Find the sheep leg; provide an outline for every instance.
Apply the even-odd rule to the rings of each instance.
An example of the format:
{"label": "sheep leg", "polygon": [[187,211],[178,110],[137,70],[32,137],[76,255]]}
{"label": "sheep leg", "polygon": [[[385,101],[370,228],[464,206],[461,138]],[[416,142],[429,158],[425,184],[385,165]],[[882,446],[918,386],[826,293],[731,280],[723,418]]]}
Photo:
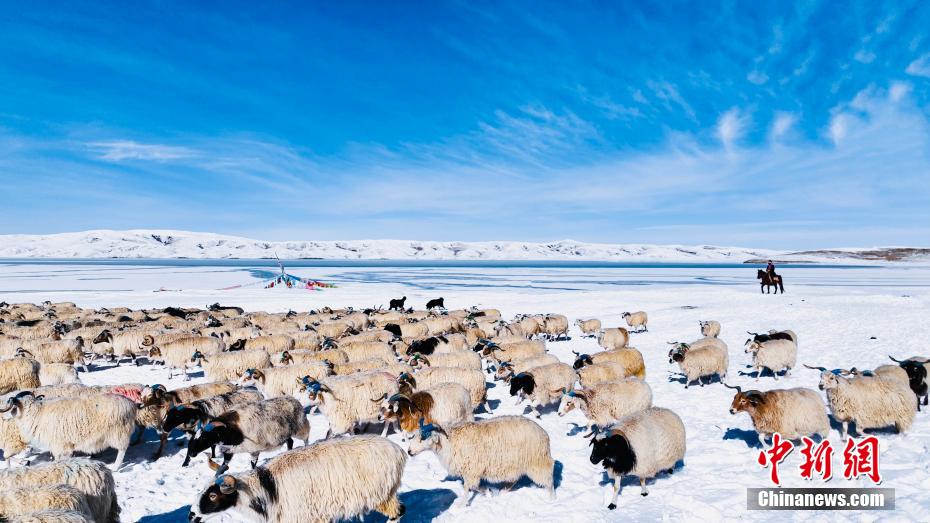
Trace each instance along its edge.
{"label": "sheep leg", "polygon": [[383,429],[380,435],[382,437],[386,437],[387,435],[390,424],[389,422],[384,422]]}
{"label": "sheep leg", "polygon": [[294,442],[292,438],[288,438],[286,442],[286,445],[288,450],[292,450]]}
{"label": "sheep leg", "polygon": [[112,467],[114,471],[118,470],[122,463],[124,459],[126,452],[126,448],[119,449],[115,460]]}
{"label": "sheep leg", "polygon": [[259,453],[257,452],[251,454],[251,469],[255,469],[257,465],[259,457]]}
{"label": "sheep leg", "polygon": [[617,475],[614,479],[613,491],[613,495],[609,504],[607,508],[610,510],[616,509],[616,505],[621,488],[622,475]]}
{"label": "sheep leg", "polygon": [[534,413],[536,418],[539,419],[541,418],[541,415],[537,409],[538,405],[538,404],[535,400],[531,402],[531,412],[533,412]]}
{"label": "sheep leg", "polygon": [[168,433],[162,432],[160,435],[160,442],[159,447],[151,459],[154,461],[158,460],[161,456],[167,442],[168,437]]}
{"label": "sheep leg", "polygon": [[478,480],[463,480],[463,485],[466,495],[471,494],[471,495],[467,497],[465,504],[466,507],[471,505],[471,503],[476,496],[479,492],[480,479]]}
{"label": "sheep leg", "polygon": [[772,371],[773,377],[775,381],[778,381],[778,373],[773,369]]}
{"label": "sheep leg", "polygon": [[840,431],[841,441],[845,441],[848,433],[848,421],[847,421],[842,422],[842,423]]}
{"label": "sheep leg", "polygon": [[762,372],[762,367],[754,367],[754,368],[756,372],[756,377],[755,381],[758,382],[760,379]]}

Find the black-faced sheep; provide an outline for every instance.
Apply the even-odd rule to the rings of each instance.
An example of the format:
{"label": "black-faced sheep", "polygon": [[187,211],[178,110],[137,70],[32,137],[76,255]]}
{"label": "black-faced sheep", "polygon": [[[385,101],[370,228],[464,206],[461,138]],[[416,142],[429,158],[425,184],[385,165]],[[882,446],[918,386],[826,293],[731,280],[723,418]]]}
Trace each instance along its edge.
{"label": "black-faced sheep", "polygon": [[653,407],[624,417],[605,432],[604,436],[593,439],[590,460],[593,464],[602,463],[608,474],[614,480],[613,497],[607,509],[615,509],[621,486],[622,475],[629,474],[639,477],[643,496],[649,495],[646,489],[646,481],[654,477],[661,471],[672,471],[677,463],[684,459],[686,449],[685,428],[678,415],[667,409]]}

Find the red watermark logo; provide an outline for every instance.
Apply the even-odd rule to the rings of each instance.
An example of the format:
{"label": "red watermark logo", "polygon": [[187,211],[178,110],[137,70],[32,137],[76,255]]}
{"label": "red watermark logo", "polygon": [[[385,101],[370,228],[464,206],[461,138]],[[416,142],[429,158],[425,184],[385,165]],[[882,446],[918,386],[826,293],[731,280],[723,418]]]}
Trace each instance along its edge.
{"label": "red watermark logo", "polygon": [[[849,437],[843,450],[843,475],[845,479],[850,480],[865,476],[875,484],[880,484],[882,480],[879,470],[879,452],[878,439],[874,436],[869,436],[857,441],[853,437]],[[823,440],[817,445],[809,437],[803,437],[801,449],[803,460],[799,468],[801,478],[812,480],[816,474],[825,482],[833,477],[833,459],[834,451],[830,440]],[[757,460],[759,465],[769,469],[772,484],[780,485],[779,466],[795,450],[795,445],[789,440],[784,439],[777,432],[773,436],[771,448],[760,451]]]}

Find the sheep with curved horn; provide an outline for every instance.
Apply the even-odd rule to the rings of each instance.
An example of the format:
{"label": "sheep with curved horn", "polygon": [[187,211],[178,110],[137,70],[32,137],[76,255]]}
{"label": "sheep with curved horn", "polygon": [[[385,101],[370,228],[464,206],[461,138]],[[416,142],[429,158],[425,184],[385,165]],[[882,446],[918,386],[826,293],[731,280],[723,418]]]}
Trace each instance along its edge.
{"label": "sheep with curved horn", "polygon": [[764,448],[766,437],[778,432],[784,437],[791,440],[817,433],[823,440],[827,437],[830,427],[824,404],[820,397],[815,391],[803,388],[779,389],[762,392],[757,390],[742,391],[740,387],[723,383],[726,387],[737,391],[731,403],[730,413],[734,415],[744,411],[749,414],[759,438],[760,443]]}
{"label": "sheep with curved horn", "polygon": [[820,389],[825,391],[831,411],[835,419],[842,423],[841,437],[844,441],[848,432],[848,425],[850,421],[854,422],[858,431],[869,428],[880,428],[893,425],[900,434],[910,428],[916,414],[916,406],[912,392],[908,384],[892,378],[876,376],[856,376],[848,369],[835,369],[829,372],[823,367],[817,367],[804,364],[806,368],[821,371]]}

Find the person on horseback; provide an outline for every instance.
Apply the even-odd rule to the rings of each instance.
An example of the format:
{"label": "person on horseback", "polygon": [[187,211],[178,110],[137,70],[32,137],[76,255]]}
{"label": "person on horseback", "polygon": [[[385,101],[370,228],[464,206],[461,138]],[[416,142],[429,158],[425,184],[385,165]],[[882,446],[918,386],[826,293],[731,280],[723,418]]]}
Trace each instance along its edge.
{"label": "person on horseback", "polygon": [[767,263],[766,271],[771,279],[772,279],[776,276],[775,271],[775,266],[772,260],[770,259]]}

